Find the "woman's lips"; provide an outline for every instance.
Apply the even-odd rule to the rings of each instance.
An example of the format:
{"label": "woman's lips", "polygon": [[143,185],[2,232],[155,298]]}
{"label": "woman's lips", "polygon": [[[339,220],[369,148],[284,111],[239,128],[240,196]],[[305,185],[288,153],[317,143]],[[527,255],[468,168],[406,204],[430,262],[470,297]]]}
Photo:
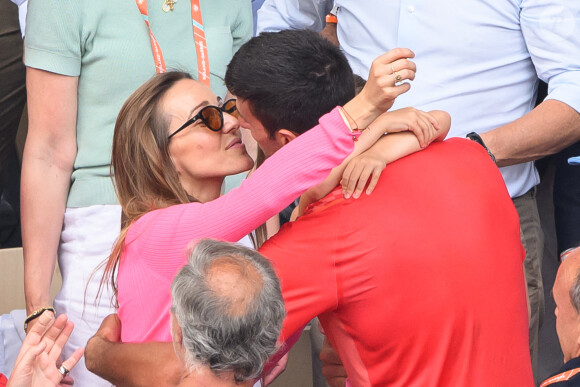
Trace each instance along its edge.
{"label": "woman's lips", "polygon": [[239,148],[244,147],[244,145],[241,140],[240,138],[237,138],[233,140],[227,145],[226,150],[234,148]]}

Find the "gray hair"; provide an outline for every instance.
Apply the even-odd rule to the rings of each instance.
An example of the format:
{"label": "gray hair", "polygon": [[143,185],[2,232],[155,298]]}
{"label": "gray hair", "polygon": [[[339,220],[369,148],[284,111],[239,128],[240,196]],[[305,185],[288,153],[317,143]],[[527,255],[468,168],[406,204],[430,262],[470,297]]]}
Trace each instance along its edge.
{"label": "gray hair", "polygon": [[[175,278],[172,285],[173,311],[182,330],[183,345],[186,350],[186,363],[189,368],[201,365],[208,366],[215,374],[224,371],[233,371],[236,383],[260,377],[265,363],[278,349],[278,340],[285,312],[279,281],[269,261],[254,250],[235,244],[204,239],[195,246],[190,255],[188,264],[183,267]],[[217,288],[211,279],[212,267],[221,262],[237,267],[242,275],[240,281],[252,290],[244,294],[228,294]]]}
{"label": "gray hair", "polygon": [[569,291],[571,302],[577,312],[580,313],[580,270],[578,270],[576,277]]}

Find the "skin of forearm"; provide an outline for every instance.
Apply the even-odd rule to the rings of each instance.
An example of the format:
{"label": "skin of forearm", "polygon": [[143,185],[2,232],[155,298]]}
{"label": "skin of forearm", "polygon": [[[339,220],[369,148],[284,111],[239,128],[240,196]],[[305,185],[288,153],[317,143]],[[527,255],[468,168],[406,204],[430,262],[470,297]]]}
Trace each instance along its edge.
{"label": "skin of forearm", "polygon": [[498,166],[502,167],[535,160],[557,152],[574,143],[580,141],[580,114],[565,103],[554,100],[546,100],[526,115],[508,124],[480,135],[488,148],[495,156]]}
{"label": "skin of forearm", "polygon": [[[328,188],[333,189],[338,184],[347,165],[353,158],[365,152],[375,152],[385,159],[387,164],[400,158],[415,152],[421,150],[419,142],[414,134],[410,132],[394,133],[386,136],[382,135],[390,128],[383,124],[379,124],[377,119],[377,123],[370,125],[367,124],[367,129],[363,131],[355,145],[353,152],[337,167],[332,170],[330,175],[322,184],[324,184],[322,191]],[[443,140],[449,131],[450,125],[450,117],[446,112],[440,111],[430,111],[429,113],[439,122],[439,137],[435,140]]]}
{"label": "skin of forearm", "polygon": [[[326,179],[321,183],[305,192],[302,196],[299,207],[300,209],[299,213],[302,213],[307,205],[325,196],[335,188],[339,184],[345,169],[349,162],[355,157],[365,152],[376,152],[380,158],[384,158],[387,164],[417,151],[421,150],[419,142],[414,134],[410,132],[397,133],[393,133],[387,136],[382,135],[388,128],[378,124],[368,126],[367,130],[363,131],[359,139],[356,143],[353,151],[339,166],[334,168]],[[449,114],[443,111],[430,111],[429,113],[436,119],[439,125],[439,136],[436,140],[443,140],[447,134],[450,128],[450,118]]]}
{"label": "skin of forearm", "polygon": [[76,150],[76,119],[78,78],[63,76],[35,69],[27,68],[27,79],[29,128],[23,156],[21,188],[21,209],[24,262],[24,272],[26,307],[28,312],[50,305],[49,292],[58,246]]}
{"label": "skin of forearm", "polygon": [[[300,213],[302,213],[306,206],[311,203],[320,199],[325,196],[335,188],[339,184],[345,169],[349,162],[355,157],[364,152],[368,152],[372,151],[381,152],[380,154],[385,154],[392,151],[390,147],[399,145],[397,140],[391,140],[394,138],[399,138],[398,134],[394,134],[387,136],[383,136],[375,143],[371,144],[371,136],[361,136],[361,140],[356,142],[354,151],[337,167],[335,167],[324,181],[316,186],[310,189],[302,195],[300,203]],[[412,133],[401,133],[404,134],[409,134],[411,138],[403,139],[404,144],[403,153],[407,151],[407,147],[413,149],[409,153],[420,150],[419,142]],[[392,158],[394,161],[402,156]],[[397,149],[397,154],[400,152]],[[388,137],[392,139],[387,140]]]}
{"label": "skin of forearm", "polygon": [[402,132],[400,133],[395,133],[384,136],[372,147],[366,152],[371,152],[378,155],[388,164],[408,155],[421,150],[419,142],[414,134],[410,132]]}
{"label": "skin of forearm", "polygon": [[[375,145],[378,141],[380,142],[384,132],[379,126],[367,126],[368,128],[363,131],[358,139],[355,143],[353,152],[338,166],[332,169],[332,170],[328,177],[321,183],[316,186],[311,188],[302,195],[301,204],[301,209],[305,208],[305,203],[309,203],[318,200],[326,195],[338,185],[342,177],[343,172],[350,161],[355,157],[366,151]],[[344,106],[348,109],[348,104]],[[366,118],[365,120],[361,122],[366,122]]]}
{"label": "skin of forearm", "polygon": [[[382,137],[366,151],[378,155],[388,164],[406,156],[419,151],[422,149],[418,140],[415,134],[411,132],[400,132],[390,134]],[[439,125],[438,137],[433,141],[443,141],[450,129],[450,118],[449,114],[443,111],[430,111],[429,113],[436,119]]]}
{"label": "skin of forearm", "polygon": [[24,263],[24,276],[26,307],[28,313],[51,304],[49,294],[50,286],[55,265],[60,233],[62,226],[69,183],[72,169],[64,170],[29,154],[34,152],[28,148],[24,154],[22,173],[21,198],[21,208]]}
{"label": "skin of forearm", "polygon": [[[365,100],[365,98],[361,93],[342,107],[348,114],[348,118],[356,123],[359,129],[366,129],[382,112],[373,105]],[[369,130],[365,130],[361,135],[358,142],[362,141],[365,134]],[[351,126],[351,128],[355,128]]]}
{"label": "skin of forearm", "polygon": [[176,355],[172,343],[149,342],[136,344],[126,343],[121,344],[110,342],[95,335],[87,344],[85,358],[87,369],[119,387],[162,386],[174,386],[178,385],[183,374],[183,367]]}
{"label": "skin of forearm", "polygon": [[339,46],[339,43],[337,35],[337,24],[335,23],[326,23],[325,27],[320,33],[321,36],[328,40],[332,43],[337,46]]}

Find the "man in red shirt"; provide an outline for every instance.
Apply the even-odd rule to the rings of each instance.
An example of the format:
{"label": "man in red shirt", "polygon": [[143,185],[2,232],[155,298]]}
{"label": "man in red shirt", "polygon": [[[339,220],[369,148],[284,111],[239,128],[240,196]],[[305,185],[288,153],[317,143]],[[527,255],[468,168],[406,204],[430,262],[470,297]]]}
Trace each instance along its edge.
{"label": "man in red shirt", "polygon": [[527,312],[522,264],[525,254],[520,242],[518,217],[498,170],[482,147],[468,140],[452,139],[388,165],[373,193],[356,200],[345,200],[338,189],[308,209],[303,217],[284,227],[259,250],[273,262],[280,280],[288,315],[283,330],[286,337],[318,315],[326,334],[339,353],[353,386],[532,386],[533,382],[528,347]]}
{"label": "man in red shirt", "polygon": [[[499,172],[483,148],[474,142],[463,139],[450,139],[386,166],[373,193],[357,199],[344,199],[340,188],[308,208],[303,216],[282,228],[279,233],[263,245],[260,252],[271,260],[280,281],[287,313],[281,338],[286,339],[317,315],[328,337],[340,355],[353,386],[447,386],[492,387],[534,386],[528,347],[527,311],[523,271],[524,251],[520,241],[518,217]],[[159,356],[152,361],[162,369],[167,359]]]}

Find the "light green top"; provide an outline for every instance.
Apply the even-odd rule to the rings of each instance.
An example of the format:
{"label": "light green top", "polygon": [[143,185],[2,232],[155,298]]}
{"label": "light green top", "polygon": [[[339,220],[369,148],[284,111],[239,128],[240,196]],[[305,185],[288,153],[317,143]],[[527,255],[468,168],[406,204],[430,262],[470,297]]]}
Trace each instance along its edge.
{"label": "light green top", "polygon": [[[75,160],[67,206],[74,207],[117,203],[110,172],[110,162],[114,124],[121,106],[133,91],[156,73],[148,30],[134,0],[29,0],[25,44],[25,64],[31,67],[69,76],[78,76],[77,155]],[[235,52],[252,35],[252,13],[250,0],[200,0],[208,49],[212,90],[223,98],[226,91],[223,80],[227,65]],[[167,69],[188,71],[197,79],[197,64],[191,17],[191,3],[187,0],[179,0],[171,12],[166,13],[161,9],[163,0],[148,0],[148,9],[151,28],[163,52]]]}

